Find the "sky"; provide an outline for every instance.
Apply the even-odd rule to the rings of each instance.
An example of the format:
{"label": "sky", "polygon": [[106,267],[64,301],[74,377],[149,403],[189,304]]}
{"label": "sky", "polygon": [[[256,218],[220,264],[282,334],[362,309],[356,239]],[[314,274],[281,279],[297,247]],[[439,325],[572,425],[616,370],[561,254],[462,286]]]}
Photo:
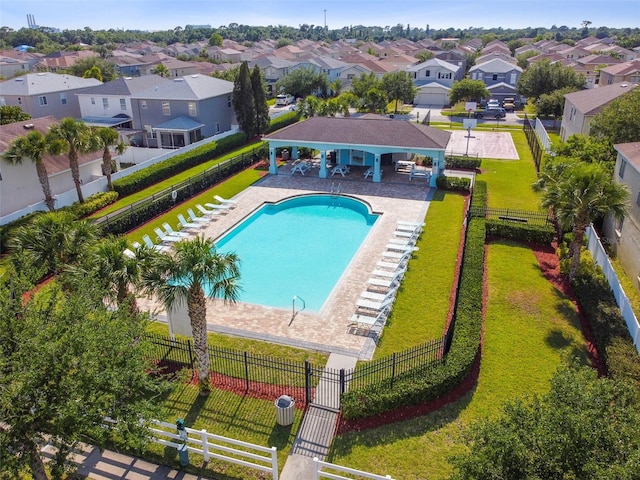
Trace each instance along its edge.
{"label": "sky", "polygon": [[94,30],[114,29],[167,30],[179,26],[208,24],[215,28],[232,23],[257,26],[278,25],[298,26],[304,24],[322,26],[326,23],[331,30],[351,25],[378,26],[393,26],[398,25],[425,28],[428,23],[432,29],[480,27],[488,28],[495,27],[512,28],[565,26],[580,28],[584,19],[592,22],[591,27],[640,27],[640,0],[235,0],[231,1],[219,0],[0,0],[0,26],[7,26],[17,30],[27,26],[27,14],[33,15],[37,25],[66,29],[81,29],[87,26]]}

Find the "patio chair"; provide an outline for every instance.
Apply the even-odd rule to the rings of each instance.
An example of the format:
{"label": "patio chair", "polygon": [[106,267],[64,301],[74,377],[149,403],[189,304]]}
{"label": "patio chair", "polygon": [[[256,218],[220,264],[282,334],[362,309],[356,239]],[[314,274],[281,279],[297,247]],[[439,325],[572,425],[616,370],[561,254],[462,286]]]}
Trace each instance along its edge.
{"label": "patio chair", "polygon": [[381,302],[391,295],[396,296],[398,287],[399,286],[395,285],[390,289],[385,292],[373,292],[366,290],[360,293],[360,299],[364,299]]}
{"label": "patio chair", "polygon": [[135,241],[133,243],[132,241],[132,246],[134,250],[137,250],[140,246],[141,248],[141,244],[139,242]]}
{"label": "patio chair", "polygon": [[179,228],[184,229],[198,229],[203,227],[205,223],[205,222],[208,223],[208,221],[202,222],[188,222],[185,218],[183,214],[179,214],[177,215]]}
{"label": "patio chair", "polygon": [[196,207],[200,212],[206,216],[210,217],[210,218],[216,215],[219,215],[220,213],[218,210],[214,209],[209,210],[200,204],[197,204]]}
{"label": "patio chair", "polygon": [[196,222],[204,224],[206,224],[210,223],[211,222],[209,221],[214,219],[202,218],[204,217],[199,217],[194,213],[193,209],[189,208],[188,210],[187,208],[187,212],[191,221],[192,222]]}
{"label": "patio chair", "polygon": [[175,236],[169,236],[158,227],[154,227],[154,231],[156,234],[158,239],[161,243],[168,242],[176,242],[182,240],[182,238]]}
{"label": "patio chair", "polygon": [[171,249],[167,246],[158,245],[154,244],[148,234],[144,234],[142,238],[145,244],[151,249],[162,252],[169,252]]}
{"label": "patio chair", "polygon": [[382,256],[386,259],[392,259],[400,261],[400,260],[405,258],[406,256],[410,257],[412,253],[412,250],[404,251],[405,252],[400,251],[388,250],[384,252],[383,252]]}
{"label": "patio chair", "polygon": [[379,278],[373,277],[368,279],[366,283],[368,289],[376,289],[374,290],[386,289],[387,291],[397,285],[398,285],[402,278],[402,275],[398,275],[397,277],[389,279],[390,278]]}
{"label": "patio chair", "polygon": [[214,199],[223,205],[228,205],[232,208],[236,207],[238,203],[238,202],[234,200],[226,199],[218,195],[214,195]]}
{"label": "patio chair", "polygon": [[397,245],[405,246],[409,247],[415,245],[416,238],[408,238],[405,237],[401,238],[393,238],[389,240],[389,243]]}
{"label": "patio chair", "polygon": [[167,235],[172,236],[178,237],[183,239],[192,237],[190,236],[192,235],[186,232],[176,231],[166,222],[165,221],[162,225]]}
{"label": "patio chair", "polygon": [[135,258],[136,255],[135,254],[133,251],[127,248],[126,247],[123,251],[123,255],[129,258]]}
{"label": "patio chair", "polygon": [[392,243],[388,243],[386,246],[387,250],[393,250],[406,252],[407,251],[418,251],[419,247],[404,245],[400,245]]}
{"label": "patio chair", "polygon": [[395,299],[395,296],[391,296],[386,298],[382,301],[376,301],[364,299],[360,299],[356,302],[356,306],[362,309],[371,310],[379,312],[388,308],[390,309]]}
{"label": "patio chair", "polygon": [[232,207],[228,205],[215,204],[211,203],[205,203],[205,205],[204,206],[215,211],[220,214],[220,213],[225,214],[229,212],[230,211]]}
{"label": "patio chair", "polygon": [[350,320],[350,324],[355,326],[359,328],[370,329],[379,323],[381,326],[385,323],[389,313],[389,309],[383,309],[374,316],[361,313],[357,313],[351,316]]}

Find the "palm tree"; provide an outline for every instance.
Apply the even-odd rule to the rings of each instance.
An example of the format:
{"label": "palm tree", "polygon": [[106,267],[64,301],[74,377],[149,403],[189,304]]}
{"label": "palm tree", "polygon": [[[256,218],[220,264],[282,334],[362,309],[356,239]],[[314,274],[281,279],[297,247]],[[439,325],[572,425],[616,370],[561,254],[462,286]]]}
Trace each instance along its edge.
{"label": "palm tree", "polygon": [[612,180],[610,171],[600,163],[569,162],[550,169],[545,177],[534,185],[534,189],[539,187],[543,192],[541,206],[551,209],[560,227],[565,231],[573,230],[574,237],[570,245],[570,253],[572,257],[572,264],[569,279],[573,280],[578,270],[580,263],[580,254],[586,228],[594,221],[609,214],[618,219],[624,218],[627,208],[628,191],[624,185],[617,183]]}
{"label": "palm tree", "polygon": [[79,154],[88,153],[97,149],[96,142],[92,141],[91,136],[91,129],[84,123],[68,117],[51,127],[48,133],[55,139],[64,142],[64,150],[67,154],[72,175],[80,203],[84,202],[81,186],[78,158]]}
{"label": "palm tree", "polygon": [[161,63],[151,72],[162,77],[167,78],[170,76],[170,72],[166,66]]}
{"label": "palm tree", "polygon": [[43,160],[44,155],[50,152],[50,143],[45,135],[38,131],[34,130],[23,136],[17,138],[10,144],[8,149],[3,155],[4,159],[11,164],[15,164],[22,163],[23,158],[30,158],[35,164],[37,174],[44,194],[46,207],[52,212],[55,207],[55,200],[52,195],[49,180],[49,176]]}
{"label": "palm tree", "polygon": [[239,259],[234,253],[223,254],[215,252],[215,244],[211,238],[198,237],[174,243],[174,252],[170,254],[161,254],[152,259],[142,275],[142,284],[145,291],[158,296],[168,309],[186,302],[193,335],[198,371],[198,381],[201,395],[207,395],[210,391],[206,315],[207,311],[206,298],[220,298],[227,302],[236,303],[239,291]]}
{"label": "palm tree", "polygon": [[119,141],[119,136],[117,130],[107,127],[101,127],[94,130],[92,136],[99,146],[103,151],[103,172],[107,179],[107,183],[109,191],[113,190],[111,177],[112,171],[112,158],[110,149],[113,145],[117,153],[122,154],[126,148],[126,145]]}

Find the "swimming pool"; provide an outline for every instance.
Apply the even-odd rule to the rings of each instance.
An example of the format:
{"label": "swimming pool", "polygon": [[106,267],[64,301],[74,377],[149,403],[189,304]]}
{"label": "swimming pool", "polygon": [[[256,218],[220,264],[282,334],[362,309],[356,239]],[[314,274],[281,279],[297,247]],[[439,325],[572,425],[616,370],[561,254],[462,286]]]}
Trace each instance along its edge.
{"label": "swimming pool", "polygon": [[[242,291],[238,301],[282,308],[291,308],[294,295],[303,300],[307,311],[319,311],[372,227],[379,215],[372,213],[365,203],[352,197],[314,194],[298,196],[273,204],[265,204],[227,234],[216,241],[216,249],[222,253],[236,252],[241,262],[240,266]],[[297,301],[296,308],[301,308],[302,302]]]}

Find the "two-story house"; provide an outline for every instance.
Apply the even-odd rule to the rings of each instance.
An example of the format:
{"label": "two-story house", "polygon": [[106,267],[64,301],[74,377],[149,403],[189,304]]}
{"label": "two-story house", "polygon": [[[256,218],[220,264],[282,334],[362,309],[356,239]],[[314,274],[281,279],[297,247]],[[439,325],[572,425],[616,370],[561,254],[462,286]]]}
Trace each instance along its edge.
{"label": "two-story house", "polygon": [[516,86],[523,70],[519,66],[498,58],[486,62],[478,64],[472,67],[469,72],[471,80],[482,80],[487,86],[492,98],[502,101],[507,97],[518,97]]}
{"label": "two-story house", "polygon": [[262,72],[266,85],[268,95],[275,95],[280,92],[275,92],[275,86],[278,81],[292,71],[296,64],[296,62],[288,60],[276,56],[267,55],[256,58],[248,64],[251,69],[257,64]]}
{"label": "two-story house", "polygon": [[640,84],[640,60],[632,60],[632,61],[610,65],[600,70],[600,85],[609,85],[614,83],[627,82],[635,84]]}
{"label": "two-story house", "polygon": [[0,83],[0,105],[18,106],[34,118],[50,116],[60,119],[67,117],[80,117],[80,109],[76,94],[85,88],[103,84],[99,80],[91,78],[82,78],[64,74],[58,74],[47,72],[41,72],[20,76]]}
{"label": "two-story house", "polygon": [[617,98],[628,92],[633,88],[633,84],[621,83],[617,83],[612,85],[600,86],[597,88],[579,91],[571,93],[565,95],[565,102],[560,133],[561,140],[566,141],[571,135],[578,134],[588,136],[590,132],[590,124],[596,114],[600,112],[603,108]]}
{"label": "two-story house", "polygon": [[177,78],[165,83],[161,83],[150,89],[138,92],[131,96],[131,103],[134,127],[144,131],[143,137],[139,139],[142,145],[163,148],[179,148],[193,143],[205,137],[209,137],[232,129],[235,118],[232,102],[233,83],[204,75],[195,74]]}
{"label": "two-story house", "polygon": [[604,222],[605,241],[615,253],[628,277],[632,279],[635,289],[640,293],[640,142],[632,142],[613,146],[618,153],[613,177],[614,181],[627,186],[629,193],[629,200],[627,214],[622,221],[609,217]]}
{"label": "two-story house", "polygon": [[412,76],[414,83],[417,87],[431,83],[437,83],[446,87],[451,87],[455,81],[461,79],[464,72],[459,66],[437,58],[432,58],[424,62],[409,67],[405,70]]}
{"label": "two-story house", "polygon": [[82,120],[89,125],[128,128],[133,128],[133,114],[131,102],[131,96],[139,92],[151,89],[163,83],[171,82],[170,80],[157,75],[148,75],[140,77],[121,77],[106,83],[85,89],[77,94]]}

